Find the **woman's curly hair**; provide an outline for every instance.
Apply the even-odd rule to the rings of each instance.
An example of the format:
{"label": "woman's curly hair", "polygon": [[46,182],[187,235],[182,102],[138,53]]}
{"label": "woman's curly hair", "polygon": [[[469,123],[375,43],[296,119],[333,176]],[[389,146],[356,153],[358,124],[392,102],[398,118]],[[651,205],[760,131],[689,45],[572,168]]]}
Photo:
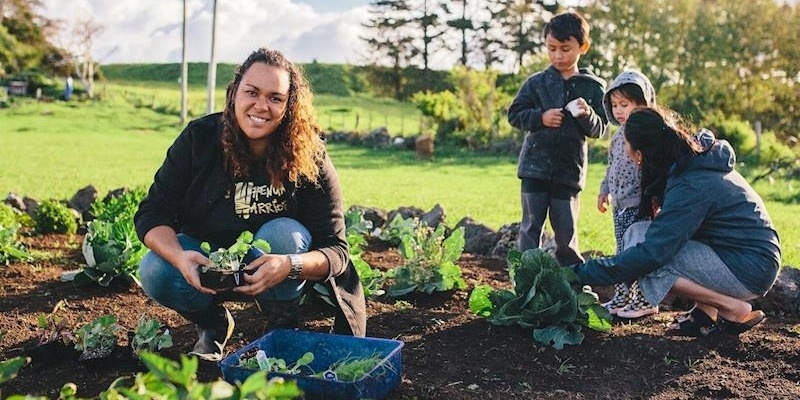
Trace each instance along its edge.
{"label": "woman's curly hair", "polygon": [[257,158],[250,153],[247,139],[236,121],[234,100],[244,74],[253,64],[260,62],[289,72],[290,83],[287,107],[279,127],[269,138],[265,157],[266,171],[273,187],[282,188],[284,179],[296,184],[303,178],[315,183],[319,177],[319,166],[324,157],[324,143],[321,135],[322,131],[315,118],[312,103],[312,92],[302,70],[286,59],[280,51],[263,48],[251,52],[249,57],[236,69],[232,80],[227,87],[225,108],[222,115],[223,129],[221,141],[225,171],[234,179],[248,177],[250,173],[250,166]]}

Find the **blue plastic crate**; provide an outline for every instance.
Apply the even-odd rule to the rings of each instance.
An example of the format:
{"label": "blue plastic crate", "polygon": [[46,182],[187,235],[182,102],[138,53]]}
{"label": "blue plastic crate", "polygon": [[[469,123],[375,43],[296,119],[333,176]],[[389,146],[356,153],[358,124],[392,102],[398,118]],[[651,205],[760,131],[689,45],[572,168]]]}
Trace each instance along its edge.
{"label": "blue plastic crate", "polygon": [[239,367],[240,356],[256,349],[264,350],[267,356],[284,359],[287,363],[293,363],[305,353],[312,352],[315,360],[309,365],[314,372],[323,372],[334,362],[347,358],[382,357],[381,361],[361,379],[351,382],[324,379],[315,377],[274,372],[269,374],[269,378],[279,376],[289,380],[296,380],[298,385],[305,393],[305,399],[380,399],[386,397],[399,383],[402,375],[401,352],[403,342],[398,340],[330,334],[293,330],[276,329],[272,331],[228,356],[219,362],[224,379],[231,383],[244,381],[248,376],[258,371]]}

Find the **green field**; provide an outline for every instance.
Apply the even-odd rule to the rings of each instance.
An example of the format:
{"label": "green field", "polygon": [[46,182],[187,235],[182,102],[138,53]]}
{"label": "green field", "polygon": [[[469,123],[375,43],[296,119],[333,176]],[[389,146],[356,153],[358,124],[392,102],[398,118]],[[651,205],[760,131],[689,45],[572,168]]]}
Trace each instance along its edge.
{"label": "green field", "polygon": [[[169,146],[181,129],[176,116],[156,107],[143,106],[132,99],[131,92],[148,90],[118,86],[105,92],[103,102],[17,102],[9,108],[0,109],[0,189],[41,200],[49,198],[66,199],[86,185],[93,185],[101,196],[115,188],[149,185]],[[464,152],[449,152],[437,155],[433,161],[419,161],[411,151],[385,150],[330,144],[329,149],[342,181],[346,205],[374,206],[389,210],[402,206],[414,206],[427,211],[438,204],[444,207],[450,226],[466,215],[494,229],[520,220],[519,181],[516,177],[516,159],[511,156],[490,156]],[[604,169],[604,164],[591,164],[589,170],[587,189],[582,194],[582,205],[579,223],[580,246],[584,250],[597,250],[607,254],[613,252],[614,242],[611,215],[598,213],[595,207],[598,188]],[[800,222],[791,216],[800,210],[800,206],[768,201],[768,208],[782,237],[785,264],[800,266]],[[341,102],[354,109],[387,113],[376,107],[392,108],[397,116],[409,111],[408,105],[393,106],[392,101],[380,102],[364,98],[349,98]],[[762,195],[785,189],[786,182],[763,183],[756,186]],[[166,88],[150,89],[158,96],[166,95]]]}

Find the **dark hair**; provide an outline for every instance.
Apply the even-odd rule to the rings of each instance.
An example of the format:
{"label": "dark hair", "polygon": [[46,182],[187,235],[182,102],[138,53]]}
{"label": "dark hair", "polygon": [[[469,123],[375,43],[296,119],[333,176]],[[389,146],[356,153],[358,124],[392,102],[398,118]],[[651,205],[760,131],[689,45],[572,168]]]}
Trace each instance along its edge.
{"label": "dark hair", "polygon": [[559,41],[567,41],[570,37],[574,37],[580,45],[590,42],[590,27],[588,23],[581,15],[576,12],[566,12],[553,17],[545,26],[543,32],[543,38],[549,34]]}
{"label": "dark hair", "polygon": [[639,85],[632,83],[626,83],[614,88],[609,92],[609,96],[616,93],[626,99],[633,102],[637,105],[642,106],[647,106],[647,102],[644,96],[642,89]]}
{"label": "dark hair", "polygon": [[293,182],[297,183],[301,177],[307,177],[310,181],[315,182],[319,173],[318,165],[324,154],[324,144],[321,138],[321,129],[315,119],[312,104],[312,93],[301,69],[289,61],[280,51],[263,48],[259,48],[251,53],[248,57],[235,71],[232,80],[227,86],[225,108],[222,115],[223,131],[221,139],[224,165],[227,173],[233,178],[247,177],[250,173],[249,169],[254,157],[250,154],[248,142],[236,120],[234,100],[243,76],[252,65],[259,62],[287,71],[289,75],[290,84],[286,110],[279,127],[270,137],[267,151],[269,155],[266,159],[266,171],[273,186],[280,189],[283,185],[282,180],[286,178]]}
{"label": "dark hair", "polygon": [[702,152],[701,146],[694,137],[675,115],[665,109],[641,108],[633,111],[627,119],[624,134],[632,150],[638,150],[642,153],[641,168],[641,184],[642,190],[640,206],[640,216],[653,217],[654,211],[660,207],[669,174],[673,172],[680,172],[691,157]]}

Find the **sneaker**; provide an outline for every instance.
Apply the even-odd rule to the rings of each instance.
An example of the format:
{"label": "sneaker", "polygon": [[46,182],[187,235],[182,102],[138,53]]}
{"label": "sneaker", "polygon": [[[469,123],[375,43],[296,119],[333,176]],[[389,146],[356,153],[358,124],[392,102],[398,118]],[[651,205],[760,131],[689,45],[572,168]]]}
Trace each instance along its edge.
{"label": "sneaker", "polygon": [[638,287],[638,282],[634,282],[630,289],[630,295],[628,304],[617,312],[616,316],[623,318],[633,319],[655,314],[659,312],[659,306],[649,303],[644,297]]}
{"label": "sneaker", "polygon": [[615,315],[628,304],[629,300],[629,289],[627,285],[623,283],[619,283],[615,285],[615,289],[613,297],[607,302],[601,305],[606,308],[611,315]]}
{"label": "sneaker", "polygon": [[212,327],[203,327],[197,324],[198,340],[193,349],[189,354],[198,356],[200,358],[207,361],[219,361],[223,359],[224,353],[224,348],[228,340],[232,335],[235,325],[234,319],[230,313],[226,308],[221,307],[224,312],[224,320],[226,326],[219,325]]}

